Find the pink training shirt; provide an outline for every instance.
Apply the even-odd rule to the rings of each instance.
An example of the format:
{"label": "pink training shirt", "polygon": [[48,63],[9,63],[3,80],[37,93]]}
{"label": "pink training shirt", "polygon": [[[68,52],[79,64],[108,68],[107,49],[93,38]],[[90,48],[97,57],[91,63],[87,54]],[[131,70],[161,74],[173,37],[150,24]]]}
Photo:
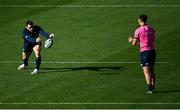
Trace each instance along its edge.
{"label": "pink training shirt", "polygon": [[151,27],[149,25],[145,25],[143,26],[142,26],[136,29],[135,31],[134,38],[139,40],[140,44],[140,52],[141,52],[154,49],[154,44],[155,34],[155,30]]}

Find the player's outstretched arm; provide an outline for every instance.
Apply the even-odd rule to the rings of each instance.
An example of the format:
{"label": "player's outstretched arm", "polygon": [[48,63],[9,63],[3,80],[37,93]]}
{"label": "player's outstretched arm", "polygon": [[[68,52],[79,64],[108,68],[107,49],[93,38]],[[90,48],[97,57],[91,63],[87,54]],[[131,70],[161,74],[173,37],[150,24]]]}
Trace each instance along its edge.
{"label": "player's outstretched arm", "polygon": [[43,37],[48,39],[49,38],[53,38],[54,37],[54,33],[52,33],[50,34],[43,30],[43,27],[42,29],[39,25],[38,27],[40,31],[40,33]]}
{"label": "player's outstretched arm", "polygon": [[49,33],[45,32],[42,28],[40,31],[40,34],[45,38],[49,38]]}

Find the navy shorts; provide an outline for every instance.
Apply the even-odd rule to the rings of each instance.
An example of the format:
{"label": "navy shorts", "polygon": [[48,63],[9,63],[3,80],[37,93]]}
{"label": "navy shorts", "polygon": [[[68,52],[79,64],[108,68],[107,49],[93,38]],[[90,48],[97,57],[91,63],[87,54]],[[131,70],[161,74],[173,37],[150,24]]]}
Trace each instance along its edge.
{"label": "navy shorts", "polygon": [[24,43],[23,50],[23,52],[27,53],[31,53],[33,50],[34,46],[39,45],[41,45],[41,43],[39,44],[34,43],[36,44],[26,43]]}
{"label": "navy shorts", "polygon": [[142,67],[147,66],[155,65],[156,57],[156,52],[153,48],[153,50],[151,50],[140,52],[140,57],[141,65]]}

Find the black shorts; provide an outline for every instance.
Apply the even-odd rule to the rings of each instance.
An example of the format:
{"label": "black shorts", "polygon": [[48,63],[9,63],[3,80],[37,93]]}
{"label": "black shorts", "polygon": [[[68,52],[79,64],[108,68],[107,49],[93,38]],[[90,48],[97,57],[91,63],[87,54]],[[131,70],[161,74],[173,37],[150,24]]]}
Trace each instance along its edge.
{"label": "black shorts", "polygon": [[37,44],[36,43],[34,44],[28,43],[24,43],[23,50],[23,52],[27,53],[31,53],[33,50],[34,46],[39,45],[41,45],[41,43]]}
{"label": "black shorts", "polygon": [[142,67],[147,66],[155,65],[156,57],[156,52],[153,48],[153,50],[151,50],[140,52],[140,57],[141,65]]}

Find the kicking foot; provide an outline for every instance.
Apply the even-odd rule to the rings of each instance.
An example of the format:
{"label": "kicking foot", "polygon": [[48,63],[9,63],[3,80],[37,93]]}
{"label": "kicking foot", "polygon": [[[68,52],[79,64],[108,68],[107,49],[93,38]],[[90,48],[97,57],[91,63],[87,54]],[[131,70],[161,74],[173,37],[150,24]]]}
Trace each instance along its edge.
{"label": "kicking foot", "polygon": [[18,68],[18,70],[21,70],[26,68],[27,66],[24,65],[26,64],[21,64]]}
{"label": "kicking foot", "polygon": [[38,69],[34,69],[31,73],[32,74],[38,74],[39,72],[39,70]]}

